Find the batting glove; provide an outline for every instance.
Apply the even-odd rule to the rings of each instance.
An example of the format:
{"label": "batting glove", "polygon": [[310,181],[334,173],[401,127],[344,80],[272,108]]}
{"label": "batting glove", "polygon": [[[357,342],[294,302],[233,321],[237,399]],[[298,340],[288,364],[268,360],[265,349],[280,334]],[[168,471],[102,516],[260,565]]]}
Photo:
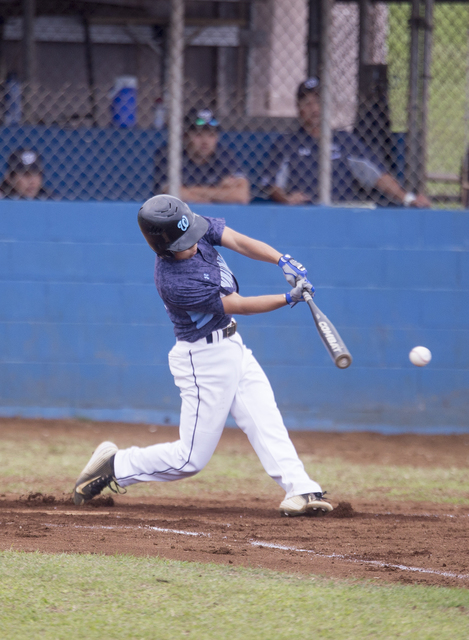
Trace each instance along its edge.
{"label": "batting glove", "polygon": [[291,289],[291,291],[285,294],[287,303],[293,308],[298,302],[304,301],[303,292],[305,289],[313,296],[314,288],[310,282],[306,278],[298,279],[295,287]]}
{"label": "batting glove", "polygon": [[279,260],[278,264],[282,269],[285,277],[288,283],[293,287],[295,287],[297,279],[302,278],[306,278],[307,274],[306,268],[298,262],[291,258],[290,254],[284,254]]}

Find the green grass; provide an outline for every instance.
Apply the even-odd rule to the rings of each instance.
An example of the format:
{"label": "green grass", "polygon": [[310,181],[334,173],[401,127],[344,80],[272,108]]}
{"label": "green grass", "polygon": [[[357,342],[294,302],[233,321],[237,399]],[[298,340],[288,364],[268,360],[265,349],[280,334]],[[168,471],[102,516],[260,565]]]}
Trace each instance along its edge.
{"label": "green grass", "polygon": [[[333,500],[351,500],[364,497],[397,500],[430,501],[451,504],[469,505],[469,470],[465,468],[413,467],[382,465],[360,465],[351,463],[339,458],[322,458],[312,455],[301,455],[302,459],[309,474],[327,490]],[[58,494],[70,492],[78,474],[89,458],[93,446],[77,438],[54,439],[53,443],[38,432],[37,438],[29,438],[27,447],[18,447],[18,440],[3,438],[0,450],[0,484],[2,492],[25,494],[37,492]],[[282,492],[266,474],[254,452],[245,453],[218,451],[201,474],[182,482],[168,483],[144,483],[130,487],[129,492],[134,496],[194,496],[228,491],[235,495],[252,494],[253,485],[261,495],[271,495],[274,500],[283,496]]]}
{"label": "green grass", "polygon": [[327,580],[319,577],[301,577],[254,569],[244,569],[166,561],[157,558],[109,557],[94,555],[52,555],[3,552],[0,556],[0,626],[2,639],[87,640],[150,640],[187,638],[201,640],[239,639],[248,640],[282,640],[316,638],[336,640],[391,639],[396,638],[456,640],[469,638],[469,594],[467,590],[413,586],[378,586],[368,582],[357,583]]}
{"label": "green grass", "polygon": [[[347,640],[406,638],[456,640],[469,637],[469,590],[403,585],[379,585],[369,581],[338,581],[316,576],[295,576],[251,568],[239,568],[124,556],[28,554],[8,551],[0,553],[0,635],[1,639],[90,640],[148,640],[191,638],[199,640],[240,639],[272,640],[313,638]],[[321,459],[312,455],[301,455],[307,470],[324,485],[335,499],[374,498],[428,500],[469,505],[469,477],[467,469],[407,467],[351,464],[338,458]],[[53,442],[39,430],[37,436],[28,437],[28,446],[18,447],[22,435],[3,436],[0,452],[0,485],[4,493],[57,493],[70,491],[76,476],[89,457],[93,445],[74,436],[55,438]],[[254,453],[221,450],[214,455],[207,468],[197,476],[181,483],[145,483],[130,488],[131,495],[192,496],[229,490],[235,494],[252,494],[253,485],[262,494],[280,498],[282,492],[265,473]]]}

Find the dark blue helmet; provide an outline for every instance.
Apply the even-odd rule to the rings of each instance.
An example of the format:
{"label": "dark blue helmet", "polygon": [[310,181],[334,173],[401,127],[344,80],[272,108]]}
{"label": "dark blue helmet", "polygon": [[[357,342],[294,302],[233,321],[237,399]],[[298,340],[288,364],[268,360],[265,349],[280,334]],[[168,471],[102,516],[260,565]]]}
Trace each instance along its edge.
{"label": "dark blue helmet", "polygon": [[146,201],[140,209],[138,215],[138,223],[143,234],[150,247],[161,257],[169,257],[175,252],[179,252],[188,249],[198,242],[207,231],[209,225],[207,220],[191,211],[188,205],[176,197],[165,195],[157,195]]}

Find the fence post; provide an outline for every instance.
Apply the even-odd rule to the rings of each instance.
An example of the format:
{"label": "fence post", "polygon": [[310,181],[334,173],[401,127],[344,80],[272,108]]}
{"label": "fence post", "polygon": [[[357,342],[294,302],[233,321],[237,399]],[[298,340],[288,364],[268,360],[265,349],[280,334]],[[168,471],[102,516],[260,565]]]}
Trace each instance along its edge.
{"label": "fence post", "polygon": [[424,191],[426,186],[427,165],[428,127],[428,116],[429,90],[431,79],[432,34],[433,26],[433,10],[434,0],[425,0],[425,25],[424,42],[423,65],[422,100],[422,169],[419,178],[419,191]]}
{"label": "fence post", "polygon": [[322,67],[321,72],[321,128],[319,146],[319,203],[326,205],[331,205],[331,180],[332,176],[331,155],[332,132],[330,119],[331,111],[330,68],[330,39],[331,7],[331,0],[322,0],[322,23],[321,56]]}
{"label": "fence post", "polygon": [[23,113],[25,122],[29,124],[31,120],[32,104],[32,82],[34,78],[35,66],[35,44],[34,29],[36,9],[36,4],[35,0],[23,0],[22,4],[23,22],[22,47],[22,70],[24,109]]}
{"label": "fence post", "polygon": [[184,0],[171,0],[170,44],[169,91],[169,133],[168,162],[169,194],[176,197],[180,197],[182,161],[182,146],[183,94],[184,46]]}
{"label": "fence post", "polygon": [[418,178],[421,172],[420,142],[419,83],[419,47],[420,25],[420,0],[412,0],[412,13],[410,21],[411,36],[410,43],[408,110],[408,129],[406,151],[406,173],[405,178],[406,184],[406,188],[411,191],[418,191]]}

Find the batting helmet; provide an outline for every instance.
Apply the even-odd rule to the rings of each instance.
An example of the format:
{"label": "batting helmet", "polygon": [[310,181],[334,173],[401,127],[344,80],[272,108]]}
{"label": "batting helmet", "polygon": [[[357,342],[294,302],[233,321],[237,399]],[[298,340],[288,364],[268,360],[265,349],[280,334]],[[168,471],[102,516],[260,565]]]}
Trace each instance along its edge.
{"label": "batting helmet", "polygon": [[188,249],[198,242],[207,231],[209,225],[207,220],[191,211],[188,205],[176,197],[165,195],[157,195],[146,201],[140,209],[138,215],[138,223],[143,234],[150,247],[161,257],[170,257],[173,252],[179,252]]}

